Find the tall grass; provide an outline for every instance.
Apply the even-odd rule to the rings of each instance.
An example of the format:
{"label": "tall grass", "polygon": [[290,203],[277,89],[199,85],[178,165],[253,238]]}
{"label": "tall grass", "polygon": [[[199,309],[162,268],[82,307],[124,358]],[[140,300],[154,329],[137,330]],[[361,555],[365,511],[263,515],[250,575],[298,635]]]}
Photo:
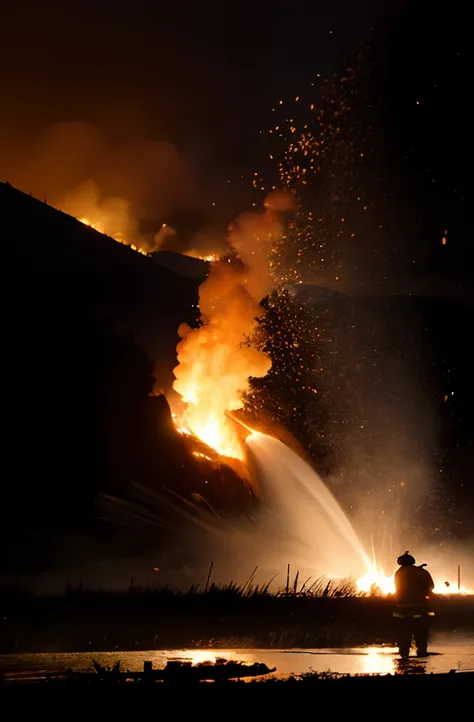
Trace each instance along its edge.
{"label": "tall grass", "polygon": [[250,579],[243,583],[232,580],[227,583],[210,582],[206,585],[193,584],[187,589],[178,589],[167,585],[154,587],[131,584],[128,590],[107,590],[99,588],[94,589],[85,587],[81,582],[76,586],[68,585],[62,594],[38,594],[31,590],[15,587],[6,587],[0,588],[0,594],[4,600],[8,598],[17,597],[49,596],[74,598],[81,597],[134,597],[180,597],[191,596],[198,597],[215,596],[247,598],[258,597],[281,598],[348,598],[368,596],[360,593],[353,582],[336,583],[321,577],[314,580],[308,579],[299,583],[297,575],[289,590],[270,588],[274,581],[274,577],[264,583],[256,584]]}
{"label": "tall grass", "polygon": [[[161,586],[137,585],[132,578],[128,590],[115,590],[93,589],[85,587],[81,581],[76,587],[68,583],[63,594],[55,594],[51,596],[59,597],[63,596],[68,598],[105,596],[116,597],[179,597],[192,596],[197,597],[216,596],[242,598],[262,597],[277,598],[350,598],[368,595],[359,593],[354,582],[333,582],[322,576],[314,579],[309,577],[300,581],[300,572],[296,572],[294,579],[283,588],[276,587],[274,583],[277,575],[262,583],[255,583],[255,578],[258,568],[257,566],[245,582],[233,580],[227,583],[211,581],[212,564],[205,585],[193,584],[187,589],[178,589],[167,585]],[[33,592],[16,587],[2,588],[0,592],[4,598],[15,596],[25,597],[36,596]]]}
{"label": "tall grass", "polygon": [[[298,580],[299,576],[297,572],[293,585],[286,589],[271,590],[270,587],[275,579],[273,578],[262,584],[256,584],[248,581],[242,584],[232,580],[228,583],[211,583],[205,591],[200,591],[200,585],[193,585],[185,594],[208,594],[231,595],[244,598],[263,596],[278,598],[289,597],[303,597],[308,598],[327,597],[334,598],[363,596],[358,591],[354,583],[350,582],[336,583],[320,577],[311,582],[311,577],[299,584]],[[159,594],[162,590],[157,589],[151,592]],[[173,592],[179,594],[181,592]]]}

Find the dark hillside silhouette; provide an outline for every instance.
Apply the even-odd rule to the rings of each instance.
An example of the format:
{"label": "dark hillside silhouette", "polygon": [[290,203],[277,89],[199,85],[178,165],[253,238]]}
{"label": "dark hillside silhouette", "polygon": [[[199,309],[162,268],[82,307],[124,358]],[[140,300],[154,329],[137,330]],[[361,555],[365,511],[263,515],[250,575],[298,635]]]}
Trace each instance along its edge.
{"label": "dark hillside silhouette", "polygon": [[[133,501],[136,484],[158,493],[168,489],[185,496],[205,491],[215,505],[234,503],[241,487],[245,504],[248,494],[231,471],[192,456],[185,440],[173,429],[170,410],[163,396],[152,396],[154,386],[169,387],[176,358],[177,326],[184,320],[193,321],[197,286],[189,281],[60,212],[4,183],[0,185],[2,277],[3,387],[2,393],[3,445],[0,522],[7,539],[14,530],[21,542],[11,544],[11,552],[2,559],[3,569],[15,568],[19,559],[30,559],[33,529],[84,530],[97,515],[96,502],[104,494]],[[40,559],[43,548],[34,556]],[[61,546],[60,537],[53,544]]]}
{"label": "dark hillside silhouette", "polygon": [[[41,285],[52,289],[60,303],[64,300],[78,304],[82,310],[88,309],[94,317],[123,333],[133,333],[137,342],[157,364],[155,375],[160,386],[167,387],[173,381],[172,370],[175,364],[175,348],[178,337],[176,331],[182,321],[194,321],[197,296],[197,286],[195,281],[181,276],[146,257],[83,224],[72,217],[14,188],[5,182],[0,187],[0,210],[2,215],[1,238],[1,250],[4,272],[12,262],[18,268],[29,267],[41,276]],[[34,299],[24,287],[20,297],[20,304],[26,308]],[[9,287],[15,286],[16,275],[9,273]]]}

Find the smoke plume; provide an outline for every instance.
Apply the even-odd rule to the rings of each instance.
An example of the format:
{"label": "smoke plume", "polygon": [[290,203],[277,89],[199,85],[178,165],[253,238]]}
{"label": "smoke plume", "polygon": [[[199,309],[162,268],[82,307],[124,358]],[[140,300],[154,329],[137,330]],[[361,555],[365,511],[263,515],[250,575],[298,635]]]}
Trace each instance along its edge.
{"label": "smoke plume", "polygon": [[62,122],[52,126],[31,138],[8,133],[8,143],[0,137],[0,178],[64,211],[73,215],[122,242],[135,245],[149,252],[156,249],[162,240],[159,236],[155,242],[155,234],[169,219],[184,215],[200,217],[200,209],[204,203],[190,166],[171,143],[138,137],[131,131],[117,138],[89,122]]}
{"label": "smoke plume", "polygon": [[93,180],[89,180],[67,194],[57,203],[57,207],[85,223],[123,243],[131,244],[151,250],[146,240],[140,237],[138,223],[129,201],[120,197],[113,197],[103,198],[98,186]]}
{"label": "smoke plume", "polygon": [[294,202],[293,195],[276,191],[266,198],[264,211],[244,214],[232,224],[229,231],[228,241],[235,253],[235,258],[224,259],[212,264],[210,274],[198,291],[202,325],[194,330],[186,324],[181,325],[178,332],[182,340],[178,345],[178,365],[174,371],[176,378],[174,388],[181,396],[187,407],[182,421],[192,432],[223,455],[241,457],[240,445],[225,414],[242,407],[242,393],[248,390],[248,377],[263,377],[272,366],[269,357],[253,345],[250,340],[262,311],[259,303],[274,287],[269,260],[273,245],[283,231],[282,213],[291,209]]}

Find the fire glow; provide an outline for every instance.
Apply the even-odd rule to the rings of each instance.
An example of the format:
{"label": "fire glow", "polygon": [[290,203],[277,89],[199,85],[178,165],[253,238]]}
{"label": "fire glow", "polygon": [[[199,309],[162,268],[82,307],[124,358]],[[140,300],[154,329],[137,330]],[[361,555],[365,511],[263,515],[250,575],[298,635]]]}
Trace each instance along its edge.
{"label": "fire glow", "polygon": [[[280,212],[289,208],[274,203],[270,196],[264,213],[247,216],[231,229],[229,241],[238,253],[238,263],[233,265],[215,255],[200,257],[212,264],[210,274],[200,289],[201,326],[193,330],[184,323],[179,330],[182,340],[178,346],[178,366],[175,370],[176,381],[174,386],[186,403],[186,411],[179,417],[173,413],[173,420],[179,433],[185,436],[194,435],[223,456],[244,460],[243,446],[226,414],[242,407],[241,394],[248,386],[248,376],[264,376],[271,366],[267,356],[248,342],[262,311],[258,301],[273,288],[268,260],[272,244],[281,232]],[[378,594],[385,596],[395,593],[394,576],[387,576],[375,561],[368,566],[365,574],[355,581],[356,589],[361,594]],[[121,232],[107,226],[107,222],[96,215],[93,221],[87,217],[79,217],[79,221],[144,255],[148,255],[146,250],[126,241]],[[474,594],[474,590],[450,581],[436,583],[433,592],[438,595]],[[211,457],[202,452],[194,451],[193,455],[201,460],[212,461]],[[188,367],[188,358],[192,359]]]}
{"label": "fire glow", "polygon": [[78,218],[78,220],[85,225],[99,232],[104,234],[109,235],[116,241],[124,245],[128,245],[131,249],[143,255],[148,256],[148,252],[144,248],[139,247],[132,243],[128,243],[125,239],[122,238],[120,234],[112,235],[111,233],[107,233],[105,226],[100,221],[92,222],[86,217]]}
{"label": "fire glow", "polygon": [[251,340],[262,312],[260,302],[274,287],[269,260],[272,247],[283,231],[281,214],[293,207],[293,196],[287,193],[275,192],[267,197],[264,208],[261,213],[254,212],[241,216],[230,228],[228,241],[235,254],[233,261],[219,260],[212,262],[209,275],[199,289],[200,326],[194,329],[183,323],[178,330],[181,340],[177,347],[178,365],[174,371],[176,379],[172,387],[180,394],[186,409],[180,417],[178,426],[187,428],[202,441],[223,456],[244,459],[244,454],[238,435],[225,414],[242,408],[242,394],[249,388],[249,377],[264,377],[272,366],[269,357],[254,345]]}
{"label": "fire glow", "polygon": [[98,185],[94,181],[89,180],[68,193],[56,204],[58,208],[73,216],[83,224],[101,233],[109,236],[119,243],[128,246],[138,253],[146,256],[153,249],[139,233],[138,222],[130,202],[120,197],[104,197]]}
{"label": "fire glow", "polygon": [[[374,565],[363,576],[356,581],[356,585],[359,592],[366,593],[373,593],[375,590],[385,596],[389,594],[394,594],[395,588],[394,575],[387,576]],[[464,585],[451,581],[446,581],[441,583],[435,581],[435,586],[432,593],[439,595],[453,595],[457,594],[466,595],[470,595],[474,594],[474,590],[468,588]]]}
{"label": "fire glow", "polygon": [[[176,381],[174,387],[181,395],[185,405],[185,411],[179,418],[174,414],[175,427],[184,436],[195,435],[221,455],[244,460],[244,450],[233,425],[226,414],[242,407],[242,394],[248,387],[248,376],[264,376],[270,368],[270,361],[266,355],[248,342],[262,312],[258,302],[275,287],[270,272],[270,251],[282,233],[281,212],[290,209],[293,199],[287,194],[273,194],[267,199],[264,212],[250,214],[241,218],[230,230],[229,241],[237,257],[232,261],[221,259],[214,254],[196,256],[211,263],[209,276],[200,288],[201,325],[193,330],[184,323],[179,330],[182,340],[178,346],[178,366],[175,370]],[[86,215],[80,215],[80,208],[70,208],[80,222],[147,256],[148,250],[129,241],[137,236],[127,208],[111,205],[87,202]],[[384,596],[395,593],[394,577],[386,575],[375,561],[367,565],[367,572],[355,581],[357,591],[362,594],[380,594]],[[434,593],[439,595],[474,594],[465,585],[444,581],[435,583]],[[211,461],[211,457],[204,453],[195,451],[194,456],[202,460]]]}

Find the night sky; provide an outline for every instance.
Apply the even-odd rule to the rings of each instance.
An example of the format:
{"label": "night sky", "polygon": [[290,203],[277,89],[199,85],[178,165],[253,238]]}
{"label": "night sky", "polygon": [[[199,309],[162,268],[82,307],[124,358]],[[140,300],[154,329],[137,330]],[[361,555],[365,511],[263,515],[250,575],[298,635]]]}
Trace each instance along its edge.
{"label": "night sky", "polygon": [[[462,13],[451,3],[448,11],[413,9],[411,3],[393,0],[359,2],[319,0],[304,8],[303,3],[237,4],[216,10],[212,3],[186,6],[149,2],[85,2],[10,5],[4,12],[0,48],[1,111],[0,177],[48,199],[84,177],[99,175],[104,191],[130,196],[144,227],[152,228],[165,221],[177,227],[186,244],[197,234],[221,234],[231,217],[263,199],[251,188],[254,171],[266,177],[269,186],[278,180],[268,136],[274,104],[300,96],[321,103],[320,90],[310,88],[316,77],[338,78],[360,53],[357,82],[360,99],[347,126],[353,129],[352,147],[364,142],[373,150],[373,163],[361,169],[357,182],[370,202],[371,224],[354,227],[357,243],[338,247],[337,236],[326,239],[336,260],[331,268],[306,279],[332,285],[336,274],[345,282],[344,290],[366,293],[383,292],[441,293],[466,298],[472,255],[467,205],[469,196],[466,160],[470,149],[468,40]],[[86,139],[73,134],[51,160],[37,148],[56,123],[87,123]],[[108,160],[98,169],[82,161],[95,141],[93,133],[101,133],[107,145]],[[154,141],[153,161],[159,170],[144,170],[147,142]],[[316,209],[326,203],[330,189],[322,184],[313,200]],[[336,172],[344,177],[348,157],[343,151]],[[58,158],[73,170],[54,174]],[[137,138],[143,144],[135,154]]]}

